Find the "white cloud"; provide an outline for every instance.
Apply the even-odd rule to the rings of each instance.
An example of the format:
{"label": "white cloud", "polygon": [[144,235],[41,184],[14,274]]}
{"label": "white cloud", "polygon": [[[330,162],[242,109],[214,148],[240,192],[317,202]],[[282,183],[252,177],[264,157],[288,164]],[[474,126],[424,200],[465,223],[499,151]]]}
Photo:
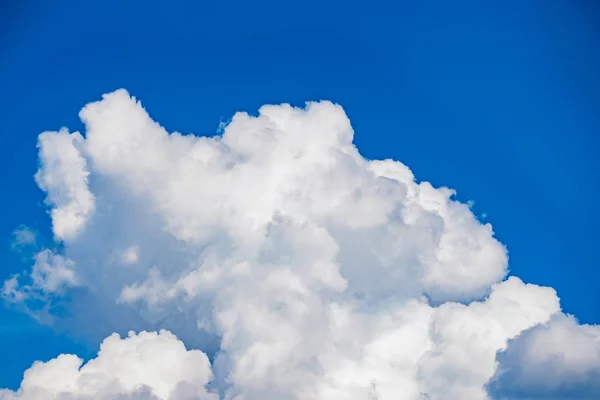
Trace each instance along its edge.
{"label": "white cloud", "polygon": [[64,354],[45,363],[37,362],[25,372],[20,388],[15,392],[5,390],[0,392],[0,400],[68,400],[81,400],[127,398],[164,400],[184,398],[198,400],[216,400],[218,396],[208,392],[204,386],[209,382],[212,376],[209,360],[205,354],[197,350],[187,350],[182,342],[166,330],[159,333],[153,332],[130,333],[128,337],[122,339],[116,334],[105,339],[100,348],[97,357],[85,363],[75,355]]}
{"label": "white cloud", "polygon": [[500,366],[490,386],[500,396],[507,395],[513,398],[529,398],[535,396],[542,399],[588,398],[592,399],[600,398],[600,326],[579,325],[574,317],[560,314],[556,316],[546,323],[532,328],[524,332],[510,343],[506,351],[499,355]]}
{"label": "white cloud", "polygon": [[74,237],[83,227],[87,219],[94,210],[94,198],[88,189],[88,174],[85,158],[80,154],[79,146],[83,140],[82,136],[77,132],[70,134],[64,129],[58,132],[45,132],[39,135],[38,144],[41,167],[35,177],[36,181],[41,189],[45,191],[48,195],[46,200],[52,207],[51,211],[53,224],[53,230],[56,237],[61,240],[68,240]]}
{"label": "white cloud", "polygon": [[45,301],[50,300],[49,296],[61,295],[70,288],[79,286],[80,283],[76,275],[73,261],[47,249],[36,254],[33,261],[35,261],[30,273],[24,277],[27,283],[19,285],[20,276],[16,275],[5,281],[2,291],[3,298],[13,301],[19,302],[29,298],[40,299]]}
{"label": "white cloud", "polygon": [[[493,236],[491,224],[481,224],[467,205],[453,200],[454,191],[415,180],[410,168],[394,160],[366,160],[353,145],[353,130],[342,108],[329,102],[308,103],[304,110],[286,105],[261,107],[257,116],[237,113],[219,136],[210,138],[170,133],[149,118],[142,106],[121,89],[86,107],[79,113],[86,126],[85,137],[65,130],[41,134],[39,186],[47,191],[55,237],[64,244],[64,255],[47,252],[49,269],[35,265],[29,276],[32,283],[19,286],[16,278],[5,282],[4,296],[27,303],[29,288],[54,293],[44,299],[50,303],[75,284],[81,289],[68,292],[68,319],[57,319],[78,334],[96,338],[114,331],[170,329],[189,346],[202,349],[213,358],[214,380],[210,383],[227,399],[315,399],[487,399],[486,382],[497,374],[496,353],[524,331],[562,315],[554,290],[526,284],[513,277],[505,280],[508,264],[506,249]],[[170,400],[185,398],[178,391]],[[587,350],[591,341],[581,341]]]}
{"label": "white cloud", "polygon": [[474,302],[467,306],[460,304],[446,303],[437,308],[430,322],[430,334],[434,348],[420,360],[422,378],[426,381],[430,398],[439,399],[481,399],[486,398],[484,387],[487,382],[494,374],[496,367],[495,352],[505,349],[508,340],[514,338],[522,331],[540,323],[546,322],[552,314],[559,312],[559,302],[553,289],[532,285],[525,285],[518,278],[512,277],[507,280],[494,286],[490,295],[484,303]]}
{"label": "white cloud", "polygon": [[139,254],[138,256],[139,251],[137,247],[138,246],[129,246],[128,248],[124,250],[121,256],[121,261],[125,264],[134,264],[138,262],[139,260]]}
{"label": "white cloud", "polygon": [[11,245],[12,249],[20,249],[27,246],[35,245],[36,241],[36,233],[31,229],[26,226],[22,225],[13,231],[13,241]]}

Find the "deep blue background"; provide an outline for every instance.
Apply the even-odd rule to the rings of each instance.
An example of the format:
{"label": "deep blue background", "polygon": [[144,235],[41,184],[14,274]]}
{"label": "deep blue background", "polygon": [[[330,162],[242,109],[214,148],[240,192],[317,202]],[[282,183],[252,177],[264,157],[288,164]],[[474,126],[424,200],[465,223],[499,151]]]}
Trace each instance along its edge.
{"label": "deep blue background", "polygon": [[[49,238],[49,220],[32,177],[36,170],[36,137],[40,132],[67,126],[73,130],[82,129],[77,114],[82,105],[122,86],[141,99],[153,118],[170,130],[212,135],[220,122],[239,110],[254,112],[263,103],[289,102],[300,106],[306,100],[328,99],[342,104],[352,121],[359,149],[368,158],[396,158],[410,166],[418,178],[457,189],[461,200],[475,200],[475,212],[486,213],[500,240],[509,247],[511,271],[526,281],[556,288],[566,312],[575,313],[582,322],[600,323],[599,263],[598,258],[600,214],[600,43],[598,10],[593,1],[358,1],[305,0],[296,2],[272,1],[154,1],[146,0],[62,1],[0,0],[0,168],[2,175],[0,213],[0,279],[25,268],[24,254],[10,250],[11,232],[20,224],[28,224]],[[37,325],[27,317],[7,309],[0,312],[0,386],[15,387],[32,360],[50,358],[61,352],[75,352],[88,357],[98,344],[75,343],[73,339]]]}

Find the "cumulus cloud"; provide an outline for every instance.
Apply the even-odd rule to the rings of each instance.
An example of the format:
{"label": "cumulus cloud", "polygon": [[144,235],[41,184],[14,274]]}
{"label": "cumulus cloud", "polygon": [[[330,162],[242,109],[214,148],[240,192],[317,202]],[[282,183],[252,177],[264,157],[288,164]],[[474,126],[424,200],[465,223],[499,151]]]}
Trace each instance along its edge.
{"label": "cumulus cloud", "polygon": [[[53,231],[61,253],[43,249],[30,272],[6,280],[2,294],[13,301],[27,305],[33,292],[54,308],[67,308],[54,322],[70,328],[75,334],[96,340],[115,331],[169,329],[189,347],[208,353],[211,363],[196,355],[185,362],[202,372],[195,376],[176,368],[161,389],[143,378],[162,376],[160,344],[151,341],[135,354],[147,361],[136,364],[136,379],[119,369],[87,386],[83,372],[91,362],[81,367],[75,356],[62,356],[41,366],[72,371],[67,390],[44,392],[45,398],[92,396],[143,395],[178,400],[190,395],[209,396],[204,388],[209,387],[226,400],[282,399],[348,400],[361,399],[490,399],[490,378],[504,391],[497,353],[510,354],[516,343],[533,344],[526,336],[563,316],[555,290],[524,283],[516,277],[505,279],[509,268],[506,248],[494,238],[491,225],[479,222],[468,205],[454,200],[455,191],[416,180],[409,168],[396,160],[365,160],[353,144],[353,129],[341,106],[323,101],[296,108],[284,104],[262,106],[256,116],[238,112],[218,136],[206,137],[169,133],[151,119],[141,105],[122,89],[84,107],[80,114],[86,128],[85,135],[65,130],[40,134],[40,169],[35,179],[48,196]],[[19,392],[6,394],[27,400],[38,399],[30,387],[47,387],[29,371]],[[154,334],[145,333],[122,340],[112,335],[103,343],[133,343]],[[582,351],[590,351],[596,342],[580,334]],[[596,371],[598,359],[586,359],[582,371]],[[573,330],[594,331],[573,322]],[[114,361],[112,352],[106,352],[106,366]],[[571,363],[584,362],[574,354]],[[577,370],[570,365],[561,371]]]}
{"label": "cumulus cloud", "polygon": [[54,295],[61,295],[70,288],[78,286],[79,282],[75,270],[75,265],[73,261],[51,251],[46,249],[34,255],[34,264],[30,272],[24,277],[27,283],[19,283],[20,276],[16,275],[5,281],[2,289],[2,293],[5,298],[14,302],[18,302],[28,299],[35,299],[39,300],[50,301],[50,297]]}
{"label": "cumulus cloud", "polygon": [[489,386],[499,397],[522,398],[560,399],[575,398],[595,399],[600,397],[600,326],[580,325],[573,316],[560,314],[554,317],[546,323],[538,325],[526,331],[510,342],[508,348],[498,356],[500,364]]}
{"label": "cumulus cloud", "polygon": [[127,399],[164,400],[172,399],[217,400],[218,396],[207,391],[205,386],[212,377],[209,360],[205,354],[197,350],[187,350],[182,342],[169,332],[163,331],[157,333],[142,332],[137,335],[131,331],[129,336],[123,339],[114,334],[104,340],[96,357],[83,365],[83,360],[74,355],[62,355],[45,363],[37,362],[25,372],[20,388],[15,392],[4,390],[0,391],[0,400],[35,400],[62,399],[66,400]]}

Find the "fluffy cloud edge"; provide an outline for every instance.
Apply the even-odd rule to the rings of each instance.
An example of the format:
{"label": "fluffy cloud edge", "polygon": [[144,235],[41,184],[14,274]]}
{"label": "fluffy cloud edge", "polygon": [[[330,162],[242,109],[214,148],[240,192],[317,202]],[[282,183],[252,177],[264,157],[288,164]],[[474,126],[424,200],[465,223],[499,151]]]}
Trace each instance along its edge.
{"label": "fluffy cloud edge", "polygon": [[164,330],[159,332],[130,332],[128,336],[123,338],[116,334],[109,336],[103,341],[96,357],[86,362],[75,355],[64,354],[46,362],[35,362],[25,373],[18,391],[0,390],[0,400],[74,399],[81,400],[125,398],[127,396],[140,396],[134,398],[162,400],[185,398],[201,400],[216,400],[219,396],[206,390],[206,386],[212,378],[211,366],[207,356],[199,350],[187,350],[182,342],[170,332]]}

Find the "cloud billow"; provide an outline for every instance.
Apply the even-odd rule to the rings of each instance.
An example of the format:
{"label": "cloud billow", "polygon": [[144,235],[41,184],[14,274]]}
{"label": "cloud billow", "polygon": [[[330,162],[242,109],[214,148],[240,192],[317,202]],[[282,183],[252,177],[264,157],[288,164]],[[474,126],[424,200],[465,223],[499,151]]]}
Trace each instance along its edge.
{"label": "cloud billow", "polygon": [[[28,369],[19,390],[0,392],[1,400],[137,398],[167,400],[224,398],[235,400],[474,399],[525,395],[532,390],[552,396],[575,385],[598,395],[600,389],[589,382],[600,371],[600,331],[562,314],[556,291],[508,277],[507,249],[493,237],[492,225],[479,222],[468,206],[454,200],[452,190],[417,181],[408,167],[394,160],[365,160],[353,143],[354,132],[342,108],[327,101],[309,103],[302,109],[283,104],[262,106],[257,116],[237,112],[221,135],[208,138],[169,132],[152,120],[140,104],[122,89],[86,106],[80,113],[87,132],[44,132],[39,137],[40,168],[35,181],[47,194],[54,236],[62,251],[40,249],[31,271],[5,280],[3,296],[27,310],[31,302],[46,302],[48,310],[63,308],[52,323],[69,327],[78,335],[104,341],[98,356],[84,365],[76,356],[64,355]],[[548,380],[527,365],[551,365],[556,376]],[[136,330],[123,339],[110,333]],[[560,333],[567,329],[578,333],[571,336]]]}

